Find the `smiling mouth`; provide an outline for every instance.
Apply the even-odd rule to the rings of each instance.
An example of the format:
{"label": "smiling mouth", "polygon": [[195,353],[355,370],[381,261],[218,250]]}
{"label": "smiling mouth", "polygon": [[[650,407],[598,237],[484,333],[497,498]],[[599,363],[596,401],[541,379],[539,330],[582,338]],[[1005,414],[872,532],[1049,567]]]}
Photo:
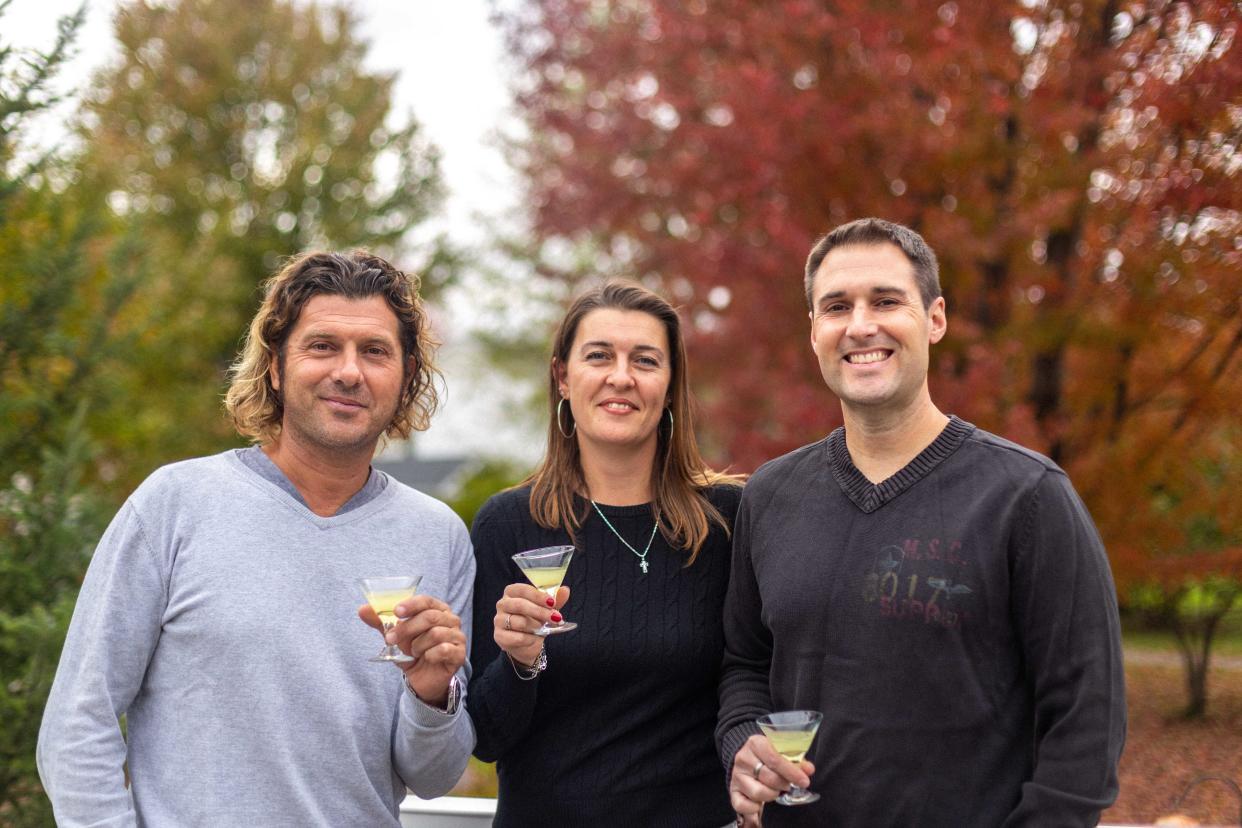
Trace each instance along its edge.
{"label": "smiling mouth", "polygon": [[359,401],[336,398],[324,398],[326,402],[339,407],[354,408],[361,409],[366,407]]}
{"label": "smiling mouth", "polygon": [[864,352],[847,354],[844,358],[849,364],[860,365],[871,364],[881,362],[886,360],[890,357],[892,352],[887,350],[876,350]]}
{"label": "smiling mouth", "polygon": [[601,407],[608,411],[619,412],[637,411],[637,407],[631,403],[619,401],[607,401],[601,404]]}

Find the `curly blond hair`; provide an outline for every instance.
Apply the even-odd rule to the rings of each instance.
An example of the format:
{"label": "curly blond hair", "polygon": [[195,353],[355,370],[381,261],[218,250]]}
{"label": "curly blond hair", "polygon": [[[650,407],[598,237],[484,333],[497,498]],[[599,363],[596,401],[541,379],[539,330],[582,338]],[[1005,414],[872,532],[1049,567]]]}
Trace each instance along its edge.
{"label": "curly blond hair", "polygon": [[384,433],[389,437],[407,438],[412,431],[426,429],[439,402],[434,381],[440,374],[433,361],[438,342],[431,336],[428,316],[418,293],[420,285],[418,277],[401,271],[383,259],[360,249],[347,253],[310,251],[294,257],[264,284],[264,301],[252,321],[238,357],[230,369],[230,385],[225,397],[225,407],[240,434],[259,444],[271,443],[280,433],[284,410],[281,396],[272,383],[273,372],[281,370],[284,347],[305,305],[316,295],[329,294],[355,300],[381,295],[398,319],[405,365],[414,356],[414,368],[405,372],[401,397],[393,419]]}

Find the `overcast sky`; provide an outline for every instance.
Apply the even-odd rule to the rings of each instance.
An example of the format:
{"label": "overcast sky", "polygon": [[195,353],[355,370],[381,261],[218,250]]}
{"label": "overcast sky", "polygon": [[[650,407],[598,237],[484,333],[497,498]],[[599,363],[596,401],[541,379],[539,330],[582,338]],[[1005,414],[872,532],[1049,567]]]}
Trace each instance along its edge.
{"label": "overcast sky", "polygon": [[[501,38],[489,21],[485,0],[353,0],[348,4],[361,18],[363,35],[370,41],[369,63],[375,68],[398,73],[395,108],[400,113],[412,111],[441,151],[449,196],[442,227],[458,243],[473,246],[486,242],[485,226],[514,213],[516,184],[497,147],[498,130],[513,131]],[[449,394],[430,431],[419,437],[419,452],[439,456],[465,451],[536,459],[541,448],[539,434],[514,414],[530,388],[492,376],[468,335],[474,319],[471,296],[479,285],[466,273],[466,284],[446,298],[441,325],[445,345],[440,351]],[[58,80],[60,89],[77,89],[91,72],[115,57],[110,24],[116,0],[93,0],[87,4],[87,22],[77,41],[77,55]],[[1,19],[6,45],[45,48],[54,40],[56,19],[76,10],[80,0],[15,0]],[[34,137],[43,143],[57,141],[62,113],[42,120]],[[532,377],[542,377],[543,366],[532,366]]]}

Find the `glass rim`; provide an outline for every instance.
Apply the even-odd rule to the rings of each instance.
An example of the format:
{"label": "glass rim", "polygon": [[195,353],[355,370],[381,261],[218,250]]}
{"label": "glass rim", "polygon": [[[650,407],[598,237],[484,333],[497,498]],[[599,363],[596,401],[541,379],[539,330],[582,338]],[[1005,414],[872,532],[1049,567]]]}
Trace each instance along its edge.
{"label": "glass rim", "polygon": [[544,557],[569,554],[577,550],[573,545],[552,545],[554,546],[541,547],[514,553],[511,557],[515,559],[521,558],[526,560]]}
{"label": "glass rim", "polygon": [[804,710],[789,710],[785,711],[778,711],[762,715],[755,720],[761,727],[765,725],[779,729],[802,728],[812,725],[818,726],[822,721],[823,715],[820,711]]}
{"label": "glass rim", "polygon": [[394,590],[408,588],[416,591],[424,576],[420,575],[406,575],[359,577],[355,580],[365,592],[377,591],[387,589]]}

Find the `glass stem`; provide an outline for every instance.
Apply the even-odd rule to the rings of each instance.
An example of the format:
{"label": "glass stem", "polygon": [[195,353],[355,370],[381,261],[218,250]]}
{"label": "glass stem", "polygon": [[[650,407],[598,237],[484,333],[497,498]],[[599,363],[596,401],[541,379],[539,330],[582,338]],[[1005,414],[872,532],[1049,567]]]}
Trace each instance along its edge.
{"label": "glass stem", "polygon": [[395,628],[396,622],[383,621],[382,623],[384,636],[385,652],[387,656],[394,656],[400,653],[398,647],[394,644],[389,644],[387,640],[387,633]]}

